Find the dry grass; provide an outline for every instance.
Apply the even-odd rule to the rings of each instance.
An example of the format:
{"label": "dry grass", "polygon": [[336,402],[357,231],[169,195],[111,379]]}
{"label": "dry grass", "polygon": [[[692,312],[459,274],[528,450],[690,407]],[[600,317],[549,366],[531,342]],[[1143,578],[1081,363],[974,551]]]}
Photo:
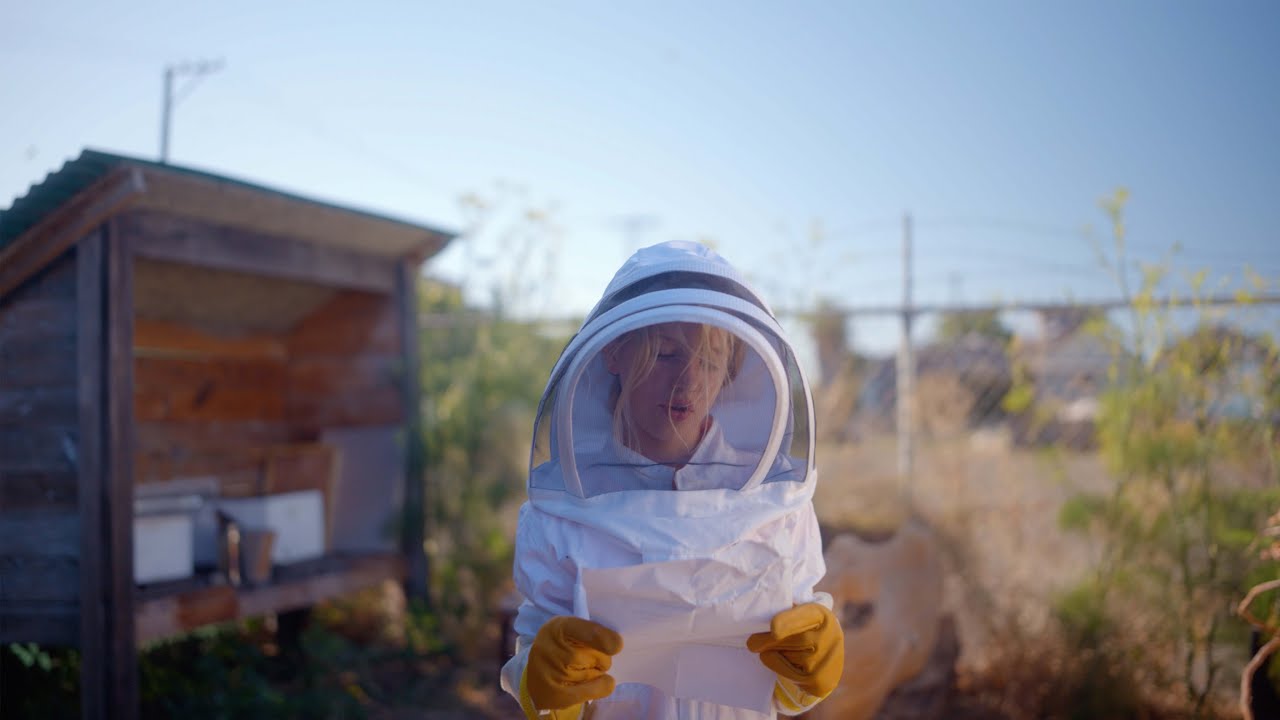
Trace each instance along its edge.
{"label": "dry grass", "polygon": [[[1184,718],[1185,698],[1155,696],[1157,668],[1138,666],[1118,648],[1080,652],[1063,635],[1054,615],[1055,597],[1086,579],[1102,548],[1087,536],[1061,531],[1057,517],[1065,502],[1080,491],[1106,492],[1112,483],[1097,453],[1014,448],[996,433],[958,434],[918,440],[912,483],[900,483],[895,438],[873,434],[853,443],[825,444],[818,451],[820,479],[815,498],[819,519],[826,528],[884,532],[900,525],[909,517],[920,518],[938,534],[948,564],[943,609],[954,617],[960,642],[957,691],[949,717],[1022,719],[1053,717],[1126,718]],[[1215,702],[1216,717],[1238,717],[1231,697]]]}
{"label": "dry grass", "polygon": [[950,565],[944,607],[957,618],[964,667],[980,667],[987,662],[984,651],[995,618],[1014,618],[1018,627],[1031,633],[1046,626],[1053,595],[1082,579],[1097,551],[1085,538],[1063,534],[1056,518],[1063,503],[1081,489],[1099,490],[1106,487],[1107,477],[1096,455],[1052,454],[1011,449],[998,438],[962,436],[923,443],[915,456],[914,479],[909,485],[898,481],[896,443],[891,436],[874,436],[855,443],[822,446],[819,450],[819,484],[815,496],[820,522],[831,528],[849,527],[873,531],[893,529],[911,515],[923,519],[940,537]]}

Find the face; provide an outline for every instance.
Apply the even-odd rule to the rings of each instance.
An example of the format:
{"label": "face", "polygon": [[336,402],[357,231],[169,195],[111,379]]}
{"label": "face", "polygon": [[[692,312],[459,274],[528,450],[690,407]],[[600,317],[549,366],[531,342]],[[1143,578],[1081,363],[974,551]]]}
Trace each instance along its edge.
{"label": "face", "polygon": [[622,390],[619,399],[624,427],[623,441],[634,450],[654,461],[669,464],[682,464],[688,460],[709,425],[709,412],[728,376],[731,352],[728,332],[708,331],[702,326],[689,323],[668,323],[655,326],[647,332],[637,331],[611,343],[605,350],[606,363],[610,372],[618,376]]}

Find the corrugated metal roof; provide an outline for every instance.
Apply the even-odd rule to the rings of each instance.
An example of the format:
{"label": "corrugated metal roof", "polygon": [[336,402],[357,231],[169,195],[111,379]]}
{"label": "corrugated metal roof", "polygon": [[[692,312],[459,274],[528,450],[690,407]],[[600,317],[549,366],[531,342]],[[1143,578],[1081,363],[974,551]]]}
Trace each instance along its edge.
{"label": "corrugated metal roof", "polygon": [[93,151],[84,151],[79,158],[67,162],[57,171],[50,173],[40,182],[31,186],[26,194],[14,200],[11,206],[0,213],[0,250],[4,249],[17,238],[57,208],[71,199],[109,171],[122,159]]}
{"label": "corrugated metal roof", "polygon": [[0,251],[57,209],[113,170],[126,165],[150,168],[159,171],[202,178],[313,205],[347,212],[379,220],[391,222],[447,237],[453,237],[455,233],[419,223],[406,221],[395,217],[304,197],[239,179],[186,167],[163,163],[89,149],[85,149],[78,158],[68,161],[58,170],[47,175],[42,181],[31,186],[26,194],[14,200],[10,207],[0,212]]}

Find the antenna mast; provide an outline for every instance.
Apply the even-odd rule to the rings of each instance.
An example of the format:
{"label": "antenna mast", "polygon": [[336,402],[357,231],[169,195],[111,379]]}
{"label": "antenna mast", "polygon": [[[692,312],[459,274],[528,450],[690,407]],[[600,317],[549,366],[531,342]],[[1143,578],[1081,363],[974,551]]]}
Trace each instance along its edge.
{"label": "antenna mast", "polygon": [[187,62],[166,66],[163,75],[163,95],[159,159],[161,163],[168,163],[172,107],[182,98],[174,96],[173,83],[175,76],[190,76],[190,80],[183,90],[189,90],[202,77],[221,70],[223,66],[222,59],[210,61]]}

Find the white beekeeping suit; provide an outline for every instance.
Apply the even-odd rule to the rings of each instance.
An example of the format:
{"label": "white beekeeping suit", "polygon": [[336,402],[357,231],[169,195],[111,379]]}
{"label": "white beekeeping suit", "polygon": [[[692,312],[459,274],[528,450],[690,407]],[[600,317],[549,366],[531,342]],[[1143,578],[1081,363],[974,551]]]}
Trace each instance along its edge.
{"label": "white beekeeping suit", "polygon": [[[817,522],[811,502],[815,481],[810,390],[770,309],[717,253],[695,243],[665,243],[638,251],[619,271],[555,365],[539,407],[531,457],[527,503],[520,510],[513,575],[524,598],[516,619],[517,653],[502,669],[502,687],[519,699],[531,642],[543,624],[553,617],[575,615],[595,620],[586,580],[594,574],[629,567],[687,587],[664,587],[690,604],[688,617],[750,611],[752,603],[778,602],[784,606],[754,609],[774,613],[796,604],[831,601],[813,588],[825,573]],[[742,350],[712,404],[696,444],[677,466],[654,461],[620,439],[617,422],[618,380],[610,363],[619,340],[640,329],[670,327],[672,323],[717,328],[732,335]],[[714,700],[716,689],[676,685],[677,690],[621,680],[610,696],[585,703],[581,713],[588,718],[718,719],[737,718],[755,720],[803,710],[819,699],[772,686],[777,677],[768,671],[765,712]],[[678,397],[662,407],[675,424],[689,412]],[[702,568],[705,575],[680,576],[686,567]]]}

